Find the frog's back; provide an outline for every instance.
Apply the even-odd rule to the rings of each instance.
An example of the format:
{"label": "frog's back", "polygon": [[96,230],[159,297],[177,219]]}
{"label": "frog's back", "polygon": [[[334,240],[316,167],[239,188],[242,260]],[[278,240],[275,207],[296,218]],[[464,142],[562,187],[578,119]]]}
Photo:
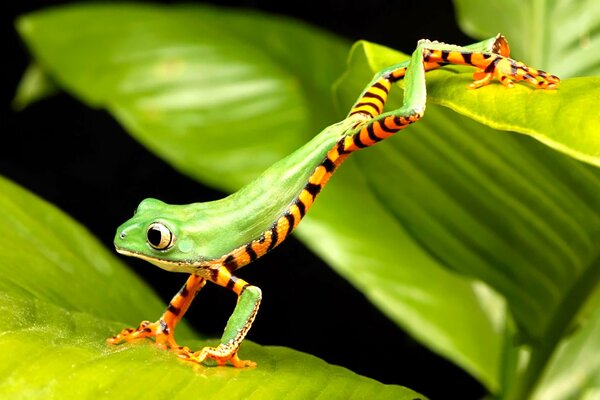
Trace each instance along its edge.
{"label": "frog's back", "polygon": [[[238,266],[244,265],[273,248],[283,240],[299,222],[304,215],[317,193],[310,194],[314,198],[302,200],[303,194],[311,185],[309,181],[320,165],[328,162],[328,153],[335,149],[345,135],[357,122],[358,118],[351,118],[327,128],[301,148],[272,166],[255,180],[230,196],[220,200],[174,207],[181,208],[183,219],[180,224],[188,226],[187,236],[192,238],[200,256],[198,261],[208,262],[235,257],[232,253],[237,249],[245,248],[250,251],[245,260],[238,260]],[[277,222],[284,216],[288,226],[278,229]],[[252,245],[254,241],[256,248],[253,255]],[[326,167],[333,172],[333,165]],[[297,212],[290,213],[291,208]],[[284,235],[278,234],[281,229]]]}

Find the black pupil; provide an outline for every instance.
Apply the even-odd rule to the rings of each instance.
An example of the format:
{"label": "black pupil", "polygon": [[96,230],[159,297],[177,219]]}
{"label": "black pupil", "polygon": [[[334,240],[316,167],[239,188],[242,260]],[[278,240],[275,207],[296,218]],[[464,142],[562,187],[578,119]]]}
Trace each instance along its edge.
{"label": "black pupil", "polygon": [[160,245],[161,241],[162,234],[160,229],[156,227],[153,227],[148,230],[147,235],[148,240],[153,246],[157,247]]}

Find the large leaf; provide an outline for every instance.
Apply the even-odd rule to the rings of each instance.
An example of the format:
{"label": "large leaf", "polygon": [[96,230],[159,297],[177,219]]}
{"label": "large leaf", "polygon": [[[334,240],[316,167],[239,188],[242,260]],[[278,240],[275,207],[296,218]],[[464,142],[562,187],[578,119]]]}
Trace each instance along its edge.
{"label": "large leaf", "polygon": [[[391,319],[435,351],[452,360],[479,379],[491,392],[498,389],[499,364],[503,329],[503,302],[485,286],[444,269],[440,263],[418,245],[402,225],[376,197],[356,160],[348,160],[324,192],[298,232],[299,237],[362,292]],[[449,301],[449,288],[451,288],[451,301]]]}
{"label": "large leaf", "polygon": [[[515,2],[498,1],[482,2],[467,0],[455,0],[459,22],[463,29],[474,37],[482,39],[498,32],[503,32],[511,38],[511,47],[516,57],[527,57],[528,61],[550,70],[564,78],[571,76],[600,75],[600,3],[586,0],[566,1],[537,1]],[[595,301],[590,300],[581,315],[587,316],[585,309],[593,310],[590,323],[575,335],[566,339],[554,355],[536,392],[536,399],[567,399],[592,398],[598,394],[600,371],[597,354],[600,354],[600,335],[596,332],[599,315],[598,300],[600,289],[596,289]],[[591,118],[598,118],[598,113],[592,108],[589,113],[573,121],[572,126],[578,126]],[[579,96],[574,97],[573,102],[589,94],[589,90],[597,89],[597,83],[593,86],[582,87]],[[600,127],[597,121],[586,131],[597,138]],[[591,143],[586,152],[598,151],[598,146]],[[575,135],[568,141],[572,144],[579,139]],[[566,116],[560,108],[555,115]],[[598,96],[591,103],[598,104]],[[567,127],[564,132],[568,134],[571,130]]]}
{"label": "large leaf", "polygon": [[[488,283],[505,297],[517,323],[519,340],[525,342],[531,350],[531,357],[523,374],[518,376],[514,392],[517,399],[530,393],[559,343],[597,284],[600,273],[600,172],[595,168],[562,156],[527,138],[506,133],[500,134],[473,121],[453,115],[446,110],[430,106],[423,120],[409,130],[406,138],[389,140],[387,144],[357,157],[374,193],[394,217],[426,248],[446,265]],[[526,121],[510,109],[514,103],[536,100],[523,88],[513,92],[497,85],[479,89],[480,94],[464,95],[467,76],[454,74],[454,80],[448,79],[446,72],[427,74],[432,83],[428,98],[433,103],[448,104],[463,99],[467,104],[463,108],[468,115],[496,126],[506,124],[514,128],[544,134],[544,128],[551,132],[553,128],[546,123],[544,113],[530,113]],[[347,105],[361,86],[359,82],[386,66],[400,61],[406,57],[366,42],[356,46],[350,61],[351,68],[339,85],[341,101]],[[556,101],[583,120],[592,113],[593,97],[573,108],[566,104],[583,80],[594,90],[595,79],[580,79],[573,83],[566,81],[559,92],[539,92],[540,102],[546,105]],[[587,135],[577,124],[570,129],[571,136]],[[597,129],[600,124],[596,120],[588,129]]]}
{"label": "large leaf", "polygon": [[502,31],[510,39],[512,52],[517,58],[526,57],[528,62],[535,66],[546,68],[563,77],[600,75],[600,3],[593,0],[562,1],[558,0],[538,0],[516,1],[494,0],[483,2],[476,0],[454,0],[459,24],[464,31],[473,37],[481,39],[493,36]]}
{"label": "large leaf", "polygon": [[[22,300],[28,298],[59,306],[67,312],[87,313],[103,319],[121,321],[131,325],[139,322],[143,315],[160,315],[165,306],[134,273],[130,271],[89,234],[84,228],[70,220],[60,211],[8,181],[0,177],[0,235],[3,239],[0,243],[0,292]],[[189,329],[183,326],[181,333],[189,334]],[[35,315],[21,315],[26,319]],[[8,328],[11,324],[5,324],[4,329]]]}
{"label": "large leaf", "polygon": [[[101,5],[94,4],[59,8],[35,13],[18,20],[18,29],[37,58],[39,65],[61,85],[91,105],[109,109],[135,137],[182,172],[224,190],[233,190],[257,175],[268,166],[301,145],[313,134],[334,121],[333,109],[328,92],[331,82],[342,73],[349,45],[342,40],[301,24],[246,11],[236,12],[203,6]],[[246,132],[268,132],[268,147],[264,135],[250,135]]]}
{"label": "large leaf", "polygon": [[[395,385],[384,385],[308,355],[285,348],[260,346],[246,342],[241,355],[260,361],[260,367],[249,370],[197,367],[178,360],[173,354],[158,349],[146,342],[118,347],[108,346],[104,340],[124,326],[146,316],[160,315],[160,303],[154,294],[81,227],[58,210],[15,185],[0,177],[0,236],[4,238],[0,252],[0,350],[2,354],[0,389],[0,397],[39,398],[120,398],[135,397],[142,393],[149,398],[191,398],[202,392],[203,398],[220,398],[225,394],[230,398],[371,398],[414,399],[423,397],[410,390]],[[186,344],[197,347],[209,344],[195,340]],[[178,335],[191,332],[181,325]]]}

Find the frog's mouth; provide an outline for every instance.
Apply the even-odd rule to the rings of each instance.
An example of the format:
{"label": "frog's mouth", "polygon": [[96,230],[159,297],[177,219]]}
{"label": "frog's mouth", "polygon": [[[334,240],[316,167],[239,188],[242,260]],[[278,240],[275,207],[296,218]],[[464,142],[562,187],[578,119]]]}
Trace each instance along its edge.
{"label": "frog's mouth", "polygon": [[197,270],[197,266],[193,263],[178,261],[172,261],[158,258],[150,256],[137,252],[120,248],[115,245],[115,250],[120,254],[127,256],[135,257],[151,263],[156,266],[160,267],[162,269],[172,272],[176,272],[193,273]]}

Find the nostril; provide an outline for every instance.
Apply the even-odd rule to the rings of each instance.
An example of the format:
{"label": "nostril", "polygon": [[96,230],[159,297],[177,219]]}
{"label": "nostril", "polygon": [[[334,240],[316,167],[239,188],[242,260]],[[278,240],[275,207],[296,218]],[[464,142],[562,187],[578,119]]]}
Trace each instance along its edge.
{"label": "nostril", "polygon": [[121,235],[119,235],[121,239],[125,239],[127,235],[126,234],[124,231],[119,234]]}

